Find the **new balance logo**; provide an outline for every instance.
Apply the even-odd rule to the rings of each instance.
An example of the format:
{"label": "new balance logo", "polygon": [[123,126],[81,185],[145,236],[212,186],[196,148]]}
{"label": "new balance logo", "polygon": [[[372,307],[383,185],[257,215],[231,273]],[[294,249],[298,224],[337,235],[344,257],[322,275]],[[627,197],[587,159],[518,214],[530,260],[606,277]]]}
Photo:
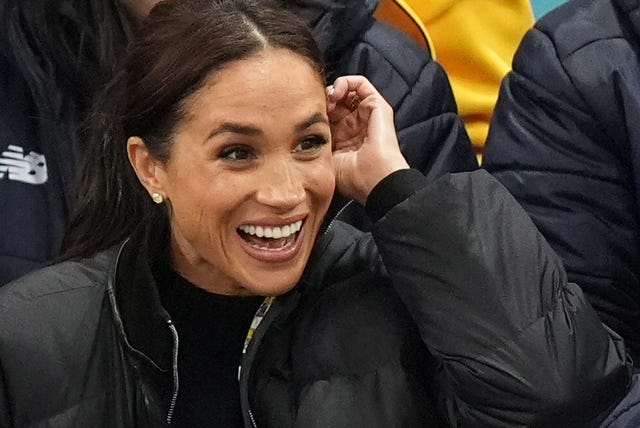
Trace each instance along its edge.
{"label": "new balance logo", "polygon": [[32,151],[28,154],[24,156],[24,151],[22,147],[14,145],[9,145],[7,149],[0,156],[0,180],[7,178],[10,180],[36,185],[45,183],[48,179],[46,161],[45,156]]}

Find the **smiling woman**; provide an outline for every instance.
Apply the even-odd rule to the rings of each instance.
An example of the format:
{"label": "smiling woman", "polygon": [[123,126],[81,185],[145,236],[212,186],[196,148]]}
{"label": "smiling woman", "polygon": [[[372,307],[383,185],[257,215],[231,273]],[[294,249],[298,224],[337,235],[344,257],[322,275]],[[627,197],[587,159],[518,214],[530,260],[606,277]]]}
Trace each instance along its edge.
{"label": "smiling woman", "polygon": [[[370,427],[584,425],[613,403],[628,384],[627,359],[617,337],[602,326],[577,286],[567,283],[563,267],[526,215],[502,187],[484,172],[454,174],[430,181],[409,166],[400,151],[391,107],[363,76],[342,76],[325,88],[322,59],[310,32],[295,16],[270,3],[252,0],[165,0],[151,11],[118,71],[96,104],[89,133],[92,137],[64,261],[21,278],[0,290],[0,427],[66,426],[113,427]],[[368,235],[326,214],[335,191],[363,205],[374,229]]]}
{"label": "smiling woman", "polygon": [[247,58],[233,62],[205,81],[202,87],[184,101],[184,110],[188,118],[180,123],[173,134],[171,154],[166,163],[159,163],[149,153],[142,137],[129,138],[129,155],[139,177],[149,193],[161,193],[170,205],[172,251],[174,266],[184,277],[206,290],[222,294],[280,295],[290,290],[299,281],[334,192],[334,176],[330,144],[331,134],[326,109],[324,84],[317,71],[305,58],[287,49],[269,47]]}

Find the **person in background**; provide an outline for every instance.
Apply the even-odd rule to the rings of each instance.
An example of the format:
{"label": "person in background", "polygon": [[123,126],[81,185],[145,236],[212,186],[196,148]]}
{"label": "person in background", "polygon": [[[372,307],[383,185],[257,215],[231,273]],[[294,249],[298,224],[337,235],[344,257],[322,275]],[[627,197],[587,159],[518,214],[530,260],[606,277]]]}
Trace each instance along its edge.
{"label": "person in background", "polygon": [[[58,254],[65,226],[68,222],[78,166],[83,161],[85,148],[82,126],[90,100],[112,72],[137,22],[149,13],[158,0],[71,0],[44,0],[30,1],[6,0],[0,6],[0,98],[8,101],[0,105],[0,213],[0,285],[48,262]],[[378,87],[395,111],[395,121],[402,150],[411,165],[430,177],[437,177],[447,172],[477,169],[470,143],[459,118],[446,75],[424,49],[416,46],[403,34],[375,20],[373,16],[378,2],[367,0],[286,0],[282,7],[290,7],[310,24],[328,62],[326,71],[329,81],[343,74],[362,74]],[[332,213],[362,229],[368,229],[370,225],[362,207],[346,199],[335,199],[331,209]]]}
{"label": "person in background", "polygon": [[449,0],[382,0],[376,16],[401,28],[408,29],[414,38],[428,45],[433,55],[446,71],[450,81],[457,105],[480,161],[487,134],[492,113],[497,99],[500,83],[510,69],[513,55],[525,32],[533,26],[534,18],[530,0],[481,0],[471,1]]}
{"label": "person in background", "polygon": [[[512,196],[485,171],[449,174],[431,180],[409,165],[401,153],[393,121],[393,110],[364,76],[342,76],[325,88],[322,56],[311,34],[297,16],[269,3],[246,0],[167,0],[151,11],[92,113],[82,182],[62,262],[24,276],[0,289],[0,427],[18,428],[40,425],[96,427],[222,426],[226,427],[583,426],[617,401],[629,381],[629,363],[617,337],[604,328],[576,285],[568,283],[561,263]],[[363,205],[374,227],[366,234],[341,221],[324,221],[335,190]]]}
{"label": "person in background", "polygon": [[539,21],[523,40],[514,60],[514,69],[505,79],[491,126],[484,167],[501,181],[522,204],[564,262],[569,280],[580,285],[605,324],[622,336],[635,361],[640,361],[640,189],[640,137],[635,108],[640,104],[640,61],[636,51],[640,44],[640,30],[633,18],[638,9],[625,0],[580,0],[563,5]]}
{"label": "person in background", "polygon": [[58,253],[71,207],[77,169],[82,160],[85,144],[81,125],[95,90],[108,78],[130,35],[130,25],[126,10],[114,1],[90,0],[75,1],[45,0],[22,1],[8,0],[0,3],[0,122],[0,261],[0,285],[41,265]]}
{"label": "person in background", "polygon": [[515,56],[513,70],[504,80],[492,122],[485,154],[484,167],[504,184],[528,212],[536,225],[562,259],[569,280],[579,285],[604,324],[621,336],[633,361],[640,362],[640,121],[640,25],[637,19],[640,9],[636,1],[618,0],[575,0],[562,5],[541,19],[525,37]]}

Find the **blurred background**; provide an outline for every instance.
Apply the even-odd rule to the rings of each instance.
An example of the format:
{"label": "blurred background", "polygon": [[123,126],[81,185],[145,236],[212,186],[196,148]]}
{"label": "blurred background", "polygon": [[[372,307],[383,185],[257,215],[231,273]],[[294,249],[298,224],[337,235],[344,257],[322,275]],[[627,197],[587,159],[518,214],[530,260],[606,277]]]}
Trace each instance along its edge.
{"label": "blurred background", "polygon": [[534,12],[536,18],[539,18],[546,13],[552,9],[565,2],[567,0],[531,0]]}

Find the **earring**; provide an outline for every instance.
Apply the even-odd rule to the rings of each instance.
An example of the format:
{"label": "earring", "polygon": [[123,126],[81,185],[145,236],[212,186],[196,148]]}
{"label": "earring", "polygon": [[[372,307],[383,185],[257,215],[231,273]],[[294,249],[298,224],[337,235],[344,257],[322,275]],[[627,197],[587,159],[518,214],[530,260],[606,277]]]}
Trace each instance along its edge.
{"label": "earring", "polygon": [[164,196],[159,193],[153,193],[151,196],[153,201],[157,204],[162,204],[164,201]]}

